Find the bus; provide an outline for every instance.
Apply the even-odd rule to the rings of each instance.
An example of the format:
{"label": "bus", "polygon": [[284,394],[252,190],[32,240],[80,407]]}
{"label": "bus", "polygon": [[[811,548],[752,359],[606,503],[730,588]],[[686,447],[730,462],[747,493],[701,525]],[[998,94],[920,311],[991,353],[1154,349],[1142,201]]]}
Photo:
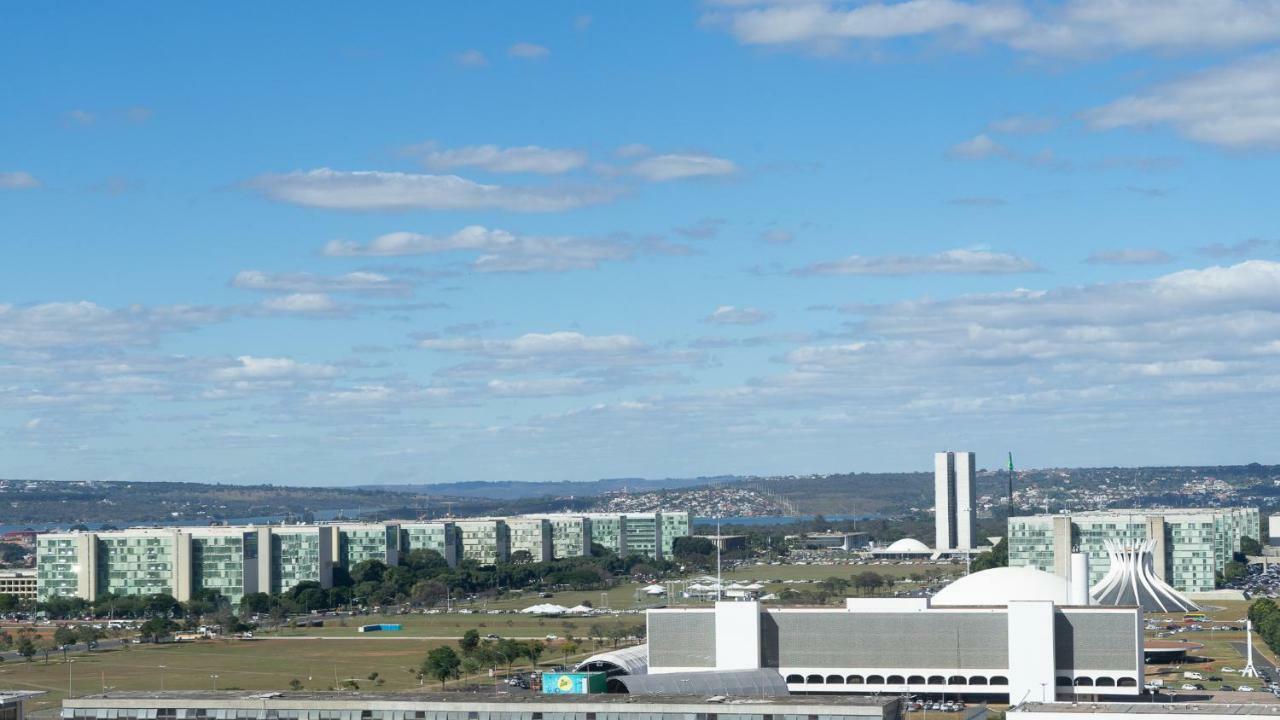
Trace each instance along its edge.
{"label": "bus", "polygon": [[1184,614],[1183,619],[1184,623],[1204,623],[1207,619],[1207,615],[1203,612],[1192,612]]}

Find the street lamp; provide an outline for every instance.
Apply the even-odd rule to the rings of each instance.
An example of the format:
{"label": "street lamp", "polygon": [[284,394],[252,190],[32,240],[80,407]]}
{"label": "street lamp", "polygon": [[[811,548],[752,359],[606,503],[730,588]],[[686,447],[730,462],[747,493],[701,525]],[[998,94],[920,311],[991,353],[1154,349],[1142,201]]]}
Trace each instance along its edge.
{"label": "street lamp", "polygon": [[73,698],[72,685],[72,670],[71,665],[74,661],[74,659],[67,659],[68,679],[68,689],[67,698]]}
{"label": "street lamp", "polygon": [[212,679],[213,690],[217,691],[217,680],[219,676],[218,674],[210,674],[210,678]]}
{"label": "street lamp", "polygon": [[166,665],[159,665],[160,675],[161,692],[165,690],[165,673]]}

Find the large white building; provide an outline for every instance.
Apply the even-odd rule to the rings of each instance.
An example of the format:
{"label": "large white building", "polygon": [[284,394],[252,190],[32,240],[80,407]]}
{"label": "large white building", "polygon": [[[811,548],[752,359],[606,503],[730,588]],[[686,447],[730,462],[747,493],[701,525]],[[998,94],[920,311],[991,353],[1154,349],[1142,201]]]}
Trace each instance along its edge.
{"label": "large white building", "polygon": [[1067,700],[1097,695],[1134,697],[1141,693],[1144,670],[1142,617],[1140,609],[1071,604],[1071,583],[1052,574],[1025,568],[1000,568],[967,576],[933,598],[849,598],[844,607],[770,608],[755,602],[718,602],[714,608],[663,608],[647,612],[648,674],[770,669],[782,675],[789,692],[895,694],[912,693],[1008,696],[1011,702]]}
{"label": "large white building", "polygon": [[976,497],[975,482],[976,467],[974,452],[946,452],[935,453],[935,522],[936,536],[935,549],[940,552],[974,549],[977,538],[974,506]]}

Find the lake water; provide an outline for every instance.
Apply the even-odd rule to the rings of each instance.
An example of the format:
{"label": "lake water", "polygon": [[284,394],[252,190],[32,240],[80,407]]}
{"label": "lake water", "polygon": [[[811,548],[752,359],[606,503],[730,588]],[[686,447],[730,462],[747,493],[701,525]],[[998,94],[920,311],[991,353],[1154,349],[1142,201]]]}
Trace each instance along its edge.
{"label": "lake water", "polygon": [[[802,515],[800,516],[766,516],[732,517],[720,518],[719,522],[723,525],[749,525],[758,526],[781,525],[814,520],[815,515]],[[881,519],[883,515],[872,514],[868,515],[824,515],[825,520],[842,522]],[[709,525],[714,526],[717,521],[717,518],[695,517],[692,522],[696,525]]]}

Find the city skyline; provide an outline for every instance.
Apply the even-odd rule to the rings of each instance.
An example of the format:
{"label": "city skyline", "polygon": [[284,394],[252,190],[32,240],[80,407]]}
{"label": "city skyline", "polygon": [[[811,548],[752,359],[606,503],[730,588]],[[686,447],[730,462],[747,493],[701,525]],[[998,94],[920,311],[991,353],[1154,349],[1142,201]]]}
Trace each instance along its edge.
{"label": "city skyline", "polygon": [[1071,0],[1055,5],[914,0],[887,4],[713,0],[633,11],[587,3],[445,7],[392,4],[364,16],[316,5],[6,7],[0,32],[8,111],[0,116],[0,475],[61,480],[177,480],[314,485],[925,470],[936,447],[960,447],[1033,467],[1275,463],[1280,364],[1280,244],[1272,188],[1280,139],[1280,10],[1268,4]]}

